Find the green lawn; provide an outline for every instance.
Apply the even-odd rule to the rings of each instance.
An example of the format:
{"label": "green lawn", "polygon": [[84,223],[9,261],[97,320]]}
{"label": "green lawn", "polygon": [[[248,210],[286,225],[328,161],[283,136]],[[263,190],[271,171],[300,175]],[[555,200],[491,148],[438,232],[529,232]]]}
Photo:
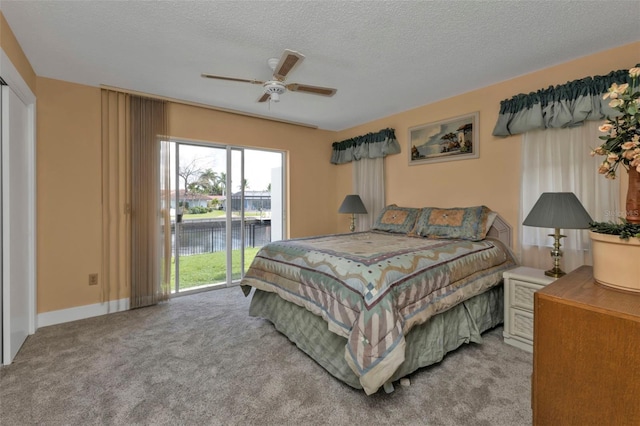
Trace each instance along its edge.
{"label": "green lawn", "polygon": [[183,220],[199,219],[203,219],[220,218],[225,216],[225,211],[221,210],[214,210],[214,211],[206,213],[200,214],[183,214]]}
{"label": "green lawn", "polygon": [[[180,291],[188,288],[210,284],[225,282],[226,278],[226,252],[213,252],[215,253],[200,254],[180,257]],[[232,256],[232,271],[233,277],[239,279],[241,270],[240,261],[240,250],[234,250]],[[245,265],[248,267],[260,248],[258,247],[254,248],[248,247],[245,250]],[[175,289],[175,258],[172,258],[171,277],[171,289]]]}

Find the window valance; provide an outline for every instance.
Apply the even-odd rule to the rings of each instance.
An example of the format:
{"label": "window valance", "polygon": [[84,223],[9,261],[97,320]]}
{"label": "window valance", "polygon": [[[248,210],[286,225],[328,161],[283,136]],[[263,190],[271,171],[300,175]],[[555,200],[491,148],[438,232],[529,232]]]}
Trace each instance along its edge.
{"label": "window valance", "polygon": [[588,120],[601,120],[608,116],[613,117],[620,113],[609,106],[609,100],[603,100],[602,95],[607,92],[612,83],[630,83],[630,78],[627,70],[618,70],[603,76],[588,77],[527,94],[519,94],[501,102],[499,116],[493,131],[493,136],[506,136],[524,133],[533,130],[551,128],[561,128],[577,126]]}
{"label": "window valance", "polygon": [[385,157],[386,155],[399,153],[401,149],[395,135],[394,129],[388,128],[375,133],[369,133],[365,135],[352,138],[339,142],[334,142],[332,145],[333,150],[332,152],[331,163],[336,164],[342,164],[357,161],[363,158],[374,158]]}

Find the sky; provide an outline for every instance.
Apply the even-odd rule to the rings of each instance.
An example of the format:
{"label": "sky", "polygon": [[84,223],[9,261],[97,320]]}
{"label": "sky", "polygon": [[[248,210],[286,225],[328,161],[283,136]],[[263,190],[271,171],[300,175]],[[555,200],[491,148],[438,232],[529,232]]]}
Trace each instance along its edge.
{"label": "sky", "polygon": [[[244,175],[248,182],[248,190],[255,191],[265,191],[271,181],[271,172],[273,168],[281,167],[283,154],[279,152],[256,150],[245,148],[245,166]],[[184,167],[194,161],[201,170],[211,168],[217,173],[226,172],[226,148],[179,144],[180,167]],[[232,192],[238,191],[241,183],[240,170],[240,151],[232,150]],[[175,187],[175,144],[172,144],[171,171],[172,187]],[[184,181],[179,179],[180,189],[184,189]]]}

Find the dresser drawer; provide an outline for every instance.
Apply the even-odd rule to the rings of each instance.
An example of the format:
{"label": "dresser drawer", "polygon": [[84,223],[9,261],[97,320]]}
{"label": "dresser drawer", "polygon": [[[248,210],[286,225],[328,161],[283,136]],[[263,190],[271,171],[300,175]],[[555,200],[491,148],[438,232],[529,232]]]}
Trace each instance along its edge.
{"label": "dresser drawer", "polygon": [[509,325],[509,332],[512,336],[516,336],[532,341],[533,337],[534,315],[530,312],[514,308],[509,311],[510,318]]}
{"label": "dresser drawer", "polygon": [[544,287],[544,286],[533,283],[523,281],[511,278],[511,288],[509,305],[513,307],[523,309],[532,312],[533,310],[533,296],[536,291]]}

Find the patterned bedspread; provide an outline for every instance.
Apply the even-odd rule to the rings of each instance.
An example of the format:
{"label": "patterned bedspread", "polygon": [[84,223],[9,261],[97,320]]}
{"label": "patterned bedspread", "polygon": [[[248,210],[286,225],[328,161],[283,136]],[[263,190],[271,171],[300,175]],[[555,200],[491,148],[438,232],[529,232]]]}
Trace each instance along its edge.
{"label": "patterned bedspread", "polygon": [[284,299],[304,307],[327,321],[329,330],[348,339],[344,357],[358,377],[367,395],[374,393],[389,379],[404,360],[405,334],[415,325],[425,322],[431,317],[500,283],[503,271],[514,266],[515,262],[510,252],[500,241],[489,239],[477,242],[460,240],[428,239],[375,231],[288,240],[270,243],[259,251],[241,283],[246,295],[250,290],[249,286],[277,293]]}

